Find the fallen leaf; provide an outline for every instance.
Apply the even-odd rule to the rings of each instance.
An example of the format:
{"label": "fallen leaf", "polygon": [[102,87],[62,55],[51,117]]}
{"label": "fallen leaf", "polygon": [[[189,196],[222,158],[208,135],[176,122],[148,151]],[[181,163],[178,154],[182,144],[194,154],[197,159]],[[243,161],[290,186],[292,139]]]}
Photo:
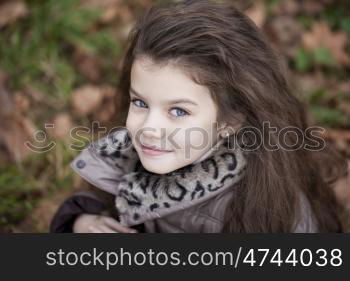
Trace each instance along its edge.
{"label": "fallen leaf", "polygon": [[295,57],[297,51],[300,43],[302,31],[302,27],[300,23],[296,21],[294,17],[288,16],[278,16],[274,18],[269,26],[273,33],[274,37],[276,37],[278,41],[278,45],[282,45],[281,51],[291,57]]}
{"label": "fallen leaf", "polygon": [[27,112],[29,108],[30,104],[29,99],[23,94],[25,93],[20,92],[16,92],[14,95],[14,103],[16,111],[23,114]]}
{"label": "fallen leaf", "polygon": [[93,82],[95,82],[99,81],[101,76],[100,68],[100,63],[97,57],[94,56],[86,53],[80,50],[77,50],[74,55],[74,58],[75,64],[82,75],[83,75],[88,79]]}
{"label": "fallen leaf", "polygon": [[56,115],[52,123],[54,124],[54,126],[52,132],[53,136],[59,139],[62,139],[68,136],[73,126],[73,123],[71,118],[69,114],[65,113],[61,113]]}
{"label": "fallen leaf", "polygon": [[348,157],[350,157],[350,130],[334,129],[328,128],[324,133],[324,137],[329,140],[333,142],[338,150],[344,155]]}
{"label": "fallen leaf", "polygon": [[113,102],[106,102],[101,106],[99,110],[94,116],[94,120],[97,120],[103,123],[105,123],[109,121],[115,113],[115,106]]}
{"label": "fallen leaf", "polygon": [[336,181],[335,184],[334,189],[337,200],[345,207],[346,211],[347,214],[343,214],[345,215],[343,219],[343,220],[347,227],[347,230],[350,231],[350,160],[348,160],[348,172],[347,176],[341,178]]}
{"label": "fallen leaf", "polygon": [[18,163],[34,152],[25,145],[26,140],[34,144],[35,142],[33,137],[35,133],[35,127],[33,123],[28,119],[21,116],[15,116],[10,119],[3,119],[0,126],[0,136],[1,134],[0,142],[1,146],[4,146],[9,154],[9,158],[14,162]]}
{"label": "fallen leaf", "polygon": [[131,22],[125,24],[121,26],[117,29],[115,33],[116,33],[116,38],[123,40],[127,39],[128,36],[131,30],[135,23],[135,21],[131,21]]}
{"label": "fallen leaf", "polygon": [[343,112],[350,118],[350,102],[341,102],[343,103],[339,103],[337,107]]}
{"label": "fallen leaf", "polygon": [[265,22],[266,18],[266,8],[265,3],[261,0],[257,0],[256,2],[255,0],[253,6],[245,11],[245,14],[252,19],[257,26],[261,28]]}
{"label": "fallen leaf", "polygon": [[334,86],[336,86],[338,91],[340,92],[349,94],[350,97],[350,83],[349,81],[343,82],[339,82],[338,80],[338,83]]}
{"label": "fallen leaf", "polygon": [[272,11],[276,14],[282,16],[289,15],[293,15],[297,14],[300,10],[300,4],[295,0],[286,0],[284,1],[279,1],[277,4],[272,7]]}
{"label": "fallen leaf", "polygon": [[12,99],[7,87],[6,82],[8,81],[8,77],[4,73],[0,71],[0,102],[2,109],[0,112],[0,145],[3,154],[7,154],[6,158],[13,162],[18,163],[33,152],[25,145],[26,140],[32,143],[35,143],[34,138],[34,134],[36,130],[34,124],[24,115],[20,111],[16,110],[16,104]]}
{"label": "fallen leaf", "polygon": [[302,1],[301,4],[301,9],[304,13],[314,15],[316,15],[320,13],[325,9],[327,3],[328,4],[333,0],[320,0],[318,1]]}
{"label": "fallen leaf", "polygon": [[83,0],[81,1],[83,5],[84,6],[88,8],[95,9],[97,8],[102,10],[102,15],[100,19],[100,21],[104,23],[108,23],[112,21],[116,18],[120,18],[123,22],[128,22],[132,20],[133,19],[133,15],[128,6],[121,0]]}
{"label": "fallen leaf", "polygon": [[293,73],[294,79],[298,85],[297,85],[301,90],[304,94],[309,94],[320,88],[325,88],[326,86],[326,80],[322,71],[316,71],[314,72],[309,74],[305,73],[301,74],[299,73]]}
{"label": "fallen leaf", "polygon": [[116,112],[116,105],[115,100],[116,96],[116,92],[114,87],[107,85],[101,87],[101,91],[103,95],[103,101],[93,117],[94,119],[99,121],[103,123],[105,123],[111,120],[115,114]]}
{"label": "fallen leaf", "polygon": [[71,100],[74,109],[79,115],[83,115],[84,116],[89,114],[96,110],[100,105],[102,103],[103,97],[103,93],[100,88],[92,85],[84,85],[74,91],[73,91]]}
{"label": "fallen leaf", "polygon": [[138,0],[137,2],[144,7],[147,7],[153,4],[153,1],[151,0]]}
{"label": "fallen leaf", "polygon": [[15,1],[7,1],[1,4],[0,7],[0,27],[2,27],[8,25],[25,16],[28,14],[28,9],[24,1],[19,1],[13,0]]}
{"label": "fallen leaf", "polygon": [[346,53],[345,49],[347,42],[347,36],[345,32],[340,31],[334,32],[330,30],[329,25],[324,22],[317,22],[313,24],[313,25],[311,30],[303,34],[302,39],[303,46],[307,49],[312,50],[322,47],[326,48],[330,50],[336,62],[340,64],[350,64],[350,56]]}

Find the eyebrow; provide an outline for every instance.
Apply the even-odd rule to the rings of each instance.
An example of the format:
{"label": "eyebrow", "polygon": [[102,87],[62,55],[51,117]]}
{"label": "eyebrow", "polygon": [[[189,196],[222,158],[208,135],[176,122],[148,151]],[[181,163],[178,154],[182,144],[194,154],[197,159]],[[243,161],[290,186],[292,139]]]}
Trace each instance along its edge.
{"label": "eyebrow", "polygon": [[[169,101],[168,104],[174,104],[183,103],[187,103],[197,106],[199,105],[193,101],[190,101],[192,100],[181,98],[183,99],[177,99]],[[142,95],[141,95],[135,91],[131,86],[130,88],[130,92],[137,96],[141,98],[143,98]]]}

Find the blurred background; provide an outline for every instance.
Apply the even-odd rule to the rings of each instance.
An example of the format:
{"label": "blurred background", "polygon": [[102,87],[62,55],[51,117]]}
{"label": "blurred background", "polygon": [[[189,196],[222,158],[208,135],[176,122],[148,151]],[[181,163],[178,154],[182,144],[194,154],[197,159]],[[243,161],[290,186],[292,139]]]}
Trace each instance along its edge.
{"label": "blurred background", "polygon": [[[69,163],[78,152],[68,148],[73,141],[69,135],[70,129],[76,126],[90,127],[93,120],[108,128],[119,125],[118,114],[128,109],[118,106],[118,80],[123,53],[128,33],[138,16],[154,3],[162,1],[139,0],[0,0],[0,232],[47,232],[51,218],[62,200],[83,185],[82,179],[71,171]],[[288,77],[296,94],[307,103],[310,124],[322,126],[326,129],[324,136],[350,161],[350,2],[345,0],[272,0],[232,1],[241,9],[263,30],[288,67]],[[350,179],[342,178],[335,187],[338,199],[350,210]],[[27,141],[41,145],[55,142],[55,147],[47,152],[35,153],[23,145]]]}

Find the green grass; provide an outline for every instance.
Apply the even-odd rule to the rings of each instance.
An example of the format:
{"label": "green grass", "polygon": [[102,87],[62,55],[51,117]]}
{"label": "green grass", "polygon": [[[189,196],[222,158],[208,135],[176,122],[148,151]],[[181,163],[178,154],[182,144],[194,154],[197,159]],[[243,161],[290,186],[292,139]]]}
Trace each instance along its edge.
{"label": "green grass", "polygon": [[325,67],[332,68],[337,67],[332,54],[330,50],[327,48],[321,46],[311,51],[301,47],[301,48],[298,49],[293,65],[296,70],[300,72],[307,72],[312,70],[316,67]]}
{"label": "green grass", "polygon": [[120,47],[117,41],[106,31],[92,29],[100,17],[100,11],[84,9],[78,6],[79,0],[62,0],[58,1],[49,0],[28,1],[30,15],[2,31],[0,43],[0,55],[2,66],[7,74],[11,77],[10,81],[12,89],[20,89],[28,85],[36,87],[51,97],[60,104],[64,105],[73,89],[79,81],[84,81],[77,71],[72,58],[73,50],[77,48],[90,55],[99,55],[103,58],[107,68],[111,68],[110,62],[120,54]]}
{"label": "green grass", "polygon": [[77,153],[70,149],[68,145],[61,142],[57,142],[55,147],[51,150],[45,153],[35,153],[26,159],[18,165],[14,164],[3,167],[0,167],[0,229],[8,229],[11,225],[15,225],[25,219],[35,207],[40,199],[48,197],[57,192],[73,188],[73,172],[69,166],[70,162]]}
{"label": "green grass", "polygon": [[310,110],[316,120],[319,124],[325,125],[330,127],[349,126],[350,126],[350,121],[348,117],[343,113],[339,110],[334,108],[330,108],[325,106],[317,105],[312,105],[311,107],[310,105]]}
{"label": "green grass", "polygon": [[307,97],[305,101],[309,104],[309,109],[311,114],[315,119],[318,124],[330,127],[350,127],[350,118],[343,112],[334,105],[344,102],[349,102],[346,94],[340,92],[336,94],[331,95],[327,90],[322,88],[319,88],[306,95]]}
{"label": "green grass", "polygon": [[[29,89],[40,92],[44,98],[35,110],[29,109],[28,116],[39,129],[44,129],[44,121],[49,120],[59,112],[69,112],[69,101],[73,90],[82,84],[90,82],[80,72],[74,59],[74,54],[77,50],[86,55],[98,58],[103,83],[115,85],[117,81],[116,65],[121,54],[121,45],[108,28],[99,24],[99,20],[102,11],[89,9],[80,7],[79,0],[27,0],[29,15],[1,29],[0,46],[0,53],[1,69],[8,75],[8,89],[10,93]],[[71,150],[66,143],[54,141],[58,143],[53,150],[43,154],[35,153],[21,163],[0,167],[0,232],[22,221],[35,207],[39,200],[60,191],[73,188],[73,172],[68,164],[78,152]],[[87,121],[83,116],[80,120],[74,120],[81,125],[86,125]]]}

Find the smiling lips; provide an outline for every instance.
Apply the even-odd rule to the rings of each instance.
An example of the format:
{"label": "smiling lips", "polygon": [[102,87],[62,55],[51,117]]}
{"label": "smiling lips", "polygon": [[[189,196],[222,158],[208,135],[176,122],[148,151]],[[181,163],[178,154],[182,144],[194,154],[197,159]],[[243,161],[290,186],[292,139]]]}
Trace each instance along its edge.
{"label": "smiling lips", "polygon": [[154,156],[163,155],[163,154],[171,152],[172,151],[167,150],[163,150],[157,149],[151,146],[149,146],[141,145],[142,151],[145,154],[150,156]]}

